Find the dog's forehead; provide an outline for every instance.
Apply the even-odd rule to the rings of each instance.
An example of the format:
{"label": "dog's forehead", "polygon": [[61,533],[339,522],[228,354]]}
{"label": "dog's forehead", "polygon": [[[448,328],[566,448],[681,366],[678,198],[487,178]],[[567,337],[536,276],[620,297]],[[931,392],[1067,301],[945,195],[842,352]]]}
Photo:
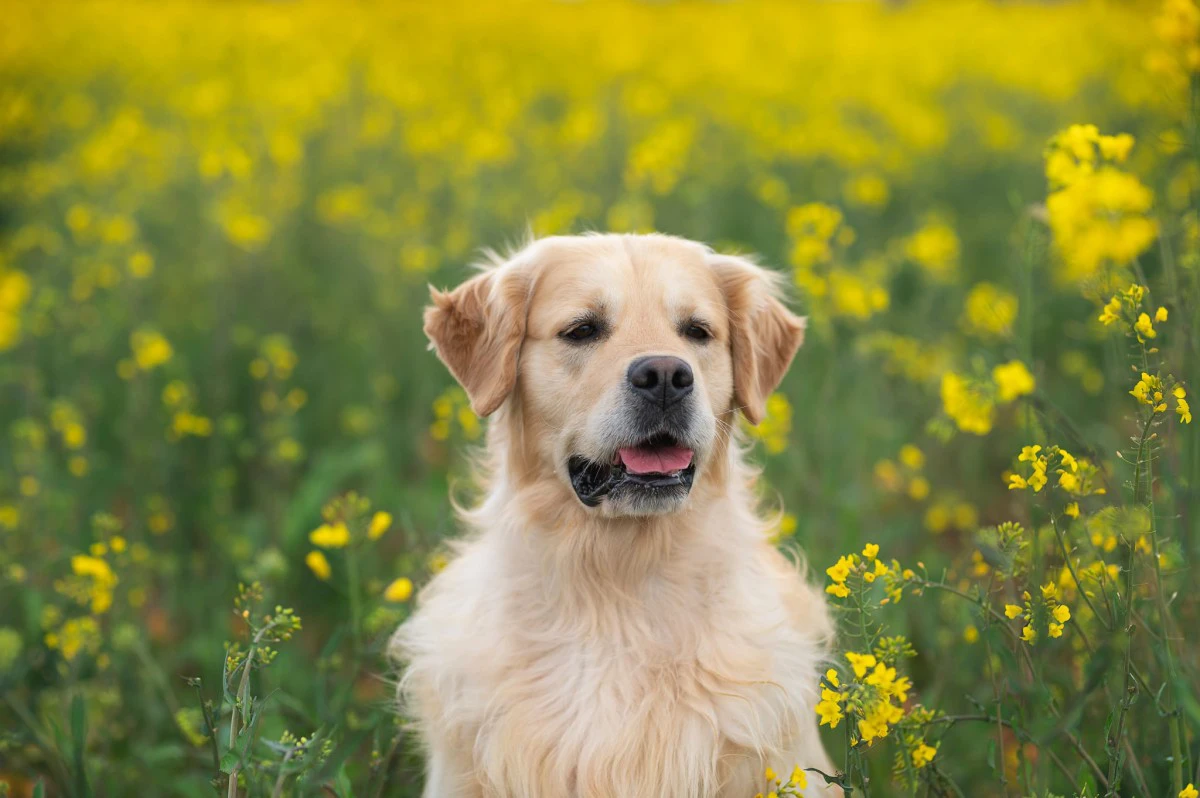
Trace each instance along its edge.
{"label": "dog's forehead", "polygon": [[618,313],[636,308],[670,314],[720,306],[723,302],[722,294],[707,260],[704,248],[693,242],[658,236],[599,236],[560,239],[549,243],[539,255],[542,263],[532,310],[535,315],[550,315],[586,308]]}

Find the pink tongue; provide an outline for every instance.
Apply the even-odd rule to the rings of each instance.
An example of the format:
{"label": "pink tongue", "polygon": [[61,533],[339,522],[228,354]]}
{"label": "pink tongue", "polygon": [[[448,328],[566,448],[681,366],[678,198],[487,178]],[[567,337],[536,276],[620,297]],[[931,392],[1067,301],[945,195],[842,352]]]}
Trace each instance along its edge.
{"label": "pink tongue", "polygon": [[692,461],[693,453],[691,449],[674,446],[653,448],[642,447],[632,448],[621,448],[618,453],[628,472],[635,474],[648,474],[652,473],[667,474],[686,468]]}

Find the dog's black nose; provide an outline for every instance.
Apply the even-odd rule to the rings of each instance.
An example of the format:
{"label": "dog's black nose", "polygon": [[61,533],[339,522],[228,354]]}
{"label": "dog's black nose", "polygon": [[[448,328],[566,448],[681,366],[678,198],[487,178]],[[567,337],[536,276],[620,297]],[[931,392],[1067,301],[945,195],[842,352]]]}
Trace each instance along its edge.
{"label": "dog's black nose", "polygon": [[664,409],[687,396],[692,390],[694,379],[691,367],[680,358],[668,356],[649,356],[636,359],[631,364],[627,373],[628,381],[635,393]]}

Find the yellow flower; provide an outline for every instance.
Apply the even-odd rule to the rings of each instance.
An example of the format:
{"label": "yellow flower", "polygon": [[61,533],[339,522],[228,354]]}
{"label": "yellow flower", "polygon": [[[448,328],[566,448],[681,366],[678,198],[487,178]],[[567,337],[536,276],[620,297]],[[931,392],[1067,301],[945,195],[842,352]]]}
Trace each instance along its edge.
{"label": "yellow flower", "polygon": [[153,272],[155,265],[153,257],[148,253],[144,251],[138,251],[129,257],[128,262],[128,269],[131,275],[138,279],[146,278]]}
{"label": "yellow flower", "polygon": [[831,691],[826,691],[835,697],[828,696],[823,693],[823,700],[815,706],[815,710],[820,717],[819,725],[827,725],[832,728],[836,728],[844,716],[839,701],[835,698],[839,695]]}
{"label": "yellow flower", "polygon": [[973,286],[966,297],[960,325],[969,333],[984,338],[1000,338],[1010,335],[1018,310],[1018,300],[1014,295],[992,284],[984,282]]}
{"label": "yellow flower", "polygon": [[941,395],[944,411],[962,431],[981,436],[991,431],[993,420],[994,404],[985,391],[969,379],[953,372],[948,372],[943,375],[941,385]]}
{"label": "yellow flower", "polygon": [[324,524],[311,532],[309,536],[310,542],[319,547],[328,549],[345,547],[349,542],[350,537],[348,529],[344,523],[339,522],[335,524]]}
{"label": "yellow flower", "polygon": [[1031,625],[1026,625],[1022,630],[1021,638],[1026,642],[1032,644],[1037,639],[1037,633]]}
{"label": "yellow flower", "polygon": [[1189,783],[1186,787],[1178,793],[1178,798],[1200,798],[1200,792],[1195,788],[1193,783]]}
{"label": "yellow flower", "polygon": [[1041,592],[1044,599],[1048,601],[1053,600],[1057,600],[1058,594],[1058,588],[1056,584],[1052,582],[1049,582],[1045,585],[1041,586]]}
{"label": "yellow flower", "polygon": [[331,575],[331,567],[325,555],[320,550],[313,550],[306,555],[305,562],[308,567],[318,579],[325,581],[329,579]]}
{"label": "yellow flower", "polygon": [[825,678],[828,683],[835,687],[839,687],[839,679],[837,671],[831,668],[826,671]]}
{"label": "yellow flower", "polygon": [[801,789],[806,789],[808,786],[808,782],[807,773],[798,765],[796,765],[793,770],[789,779],[789,783]]}
{"label": "yellow flower", "polygon": [[930,489],[929,481],[924,476],[916,476],[910,482],[908,488],[908,493],[911,498],[916,501],[921,501],[929,495]]}
{"label": "yellow flower", "polygon": [[850,590],[844,584],[836,583],[826,587],[826,592],[839,598],[844,598],[850,595]]}
{"label": "yellow flower", "polygon": [[1011,490],[1024,489],[1028,487],[1028,483],[1025,478],[1017,474],[1010,474],[1008,488]]}
{"label": "yellow flower", "polygon": [[861,654],[854,652],[847,652],[845,656],[851,665],[856,677],[861,679],[866,673],[868,669],[876,666],[877,662],[873,654]]}
{"label": "yellow flower", "polygon": [[389,584],[384,592],[384,597],[387,602],[400,603],[407,601],[411,597],[413,590],[413,585],[410,579],[406,577],[400,577]]}
{"label": "yellow flower", "polygon": [[877,544],[867,543],[862,552],[863,556],[869,560],[875,560],[879,551],[879,547]]}
{"label": "yellow flower", "polygon": [[937,752],[937,748],[926,744],[922,741],[911,752],[912,761],[915,768],[919,769],[924,767],[932,761]]}
{"label": "yellow flower", "polygon": [[932,220],[916,232],[906,243],[905,251],[908,257],[935,279],[943,279],[949,276],[957,267],[960,249],[959,240],[953,229],[942,221]]}
{"label": "yellow flower", "polygon": [[1022,607],[1012,604],[1006,604],[1005,609],[1005,615],[1010,619],[1014,619],[1021,616],[1023,613]]}
{"label": "yellow flower", "polygon": [[70,422],[63,427],[62,432],[62,436],[64,445],[71,449],[78,449],[83,447],[87,439],[87,433],[85,428],[77,422]]}
{"label": "yellow flower", "polygon": [[1052,622],[1048,624],[1048,633],[1051,638],[1058,638],[1062,636],[1063,630],[1063,624]]}
{"label": "yellow flower", "polygon": [[776,775],[772,768],[767,767],[764,774],[767,781],[772,781],[776,779]]}
{"label": "yellow flower", "polygon": [[1065,450],[1060,448],[1059,453],[1062,465],[1068,468],[1073,472],[1078,472],[1079,469],[1078,462],[1075,457]]}
{"label": "yellow flower", "polygon": [[134,332],[130,337],[131,348],[137,368],[147,372],[169,361],[173,355],[173,350],[166,338],[156,331],[144,328]]}
{"label": "yellow flower", "polygon": [[94,556],[84,555],[74,555],[71,559],[71,569],[75,575],[85,577],[87,581],[86,594],[92,614],[99,615],[107,612],[112,605],[114,589],[119,580],[107,562],[100,556],[106,548],[102,546],[94,550],[100,553]]}
{"label": "yellow flower", "polygon": [[914,445],[910,444],[906,444],[899,450],[899,459],[904,465],[913,470],[919,470],[923,467],[925,460],[925,456],[921,449]]}
{"label": "yellow flower", "polygon": [[977,642],[980,636],[979,631],[975,625],[972,624],[967,626],[964,630],[963,638],[966,643],[973,644]]}
{"label": "yellow flower", "polygon": [[1071,493],[1075,493],[1080,490],[1081,482],[1079,476],[1068,471],[1061,471],[1059,478],[1058,486]]}
{"label": "yellow flower", "polygon": [[375,540],[385,534],[392,524],[393,519],[391,514],[383,511],[379,511],[374,514],[371,520],[368,530],[368,536],[370,540]]}
{"label": "yellow flower", "polygon": [[1118,295],[1114,295],[1104,307],[1103,311],[1099,317],[1099,321],[1107,326],[1120,320],[1121,301]]}
{"label": "yellow flower", "polygon": [[1064,509],[1064,514],[1072,518],[1078,518],[1080,514],[1080,509],[1077,502],[1071,502]]}
{"label": "yellow flower", "polygon": [[1154,319],[1154,321],[1161,323],[1168,321],[1168,310],[1164,307],[1160,306],[1157,310]]}
{"label": "yellow flower", "polygon": [[1036,460],[1038,454],[1042,449],[1041,445],[1023,446],[1018,458],[1019,462],[1032,462]]}
{"label": "yellow flower", "polygon": [[993,369],[992,375],[997,387],[997,396],[1002,403],[1010,402],[1021,396],[1031,394],[1035,387],[1035,379],[1023,362],[1014,360],[1004,364],[998,365]]}
{"label": "yellow flower", "polygon": [[1139,314],[1138,318],[1133,327],[1139,335],[1139,339],[1151,339],[1155,338],[1157,334],[1152,325],[1149,315],[1143,312]]}
{"label": "yellow flower", "polygon": [[1052,614],[1057,622],[1065,624],[1071,617],[1070,608],[1065,604],[1059,604],[1054,610]]}
{"label": "yellow flower", "polygon": [[836,583],[843,583],[849,575],[851,570],[852,564],[847,557],[843,556],[839,558],[838,562],[826,569],[827,576]]}

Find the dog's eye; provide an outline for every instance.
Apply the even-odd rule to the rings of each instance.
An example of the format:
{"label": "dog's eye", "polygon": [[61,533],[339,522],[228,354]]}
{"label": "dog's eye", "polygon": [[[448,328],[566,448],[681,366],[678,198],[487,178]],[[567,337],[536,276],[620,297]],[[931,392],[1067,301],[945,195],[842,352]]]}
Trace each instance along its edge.
{"label": "dog's eye", "polygon": [[572,326],[560,334],[561,337],[569,341],[576,342],[584,342],[594,338],[599,334],[600,330],[597,324],[590,322],[581,322]]}
{"label": "dog's eye", "polygon": [[692,323],[687,326],[685,330],[685,335],[694,340],[701,342],[707,341],[711,338],[711,334],[708,329],[701,325],[696,323]]}

